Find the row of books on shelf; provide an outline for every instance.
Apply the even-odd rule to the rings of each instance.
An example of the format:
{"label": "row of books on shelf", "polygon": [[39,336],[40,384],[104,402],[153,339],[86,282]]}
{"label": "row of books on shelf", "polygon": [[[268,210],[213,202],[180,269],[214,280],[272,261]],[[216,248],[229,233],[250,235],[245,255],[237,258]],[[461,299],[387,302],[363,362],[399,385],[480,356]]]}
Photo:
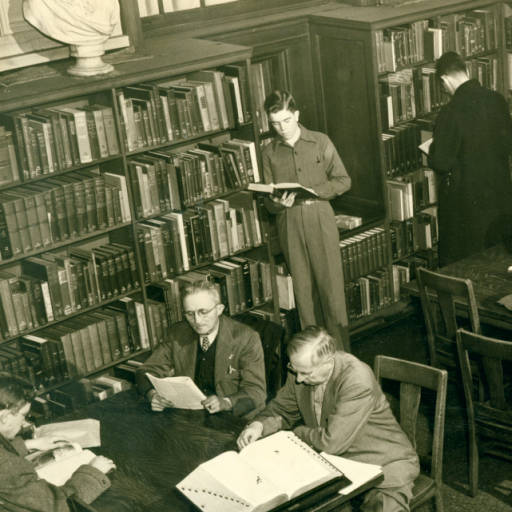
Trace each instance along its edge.
{"label": "row of books on shelf", "polygon": [[124,87],[116,90],[116,97],[119,107],[122,137],[129,152],[142,148],[197,136],[209,132],[227,129],[251,120],[247,70],[245,66],[233,64],[224,66],[217,70],[208,70],[198,71],[170,80],[163,80]]}
{"label": "row of books on shelf", "polygon": [[15,135],[15,145],[17,153],[18,180],[0,181],[0,185],[20,181],[29,180],[38,176],[57,172],[119,154],[120,150],[112,106],[96,104],[89,105],[86,99],[74,102],[45,108],[34,108],[3,114],[2,119],[7,125],[8,129]]}
{"label": "row of books on shelf", "polygon": [[[389,128],[405,121],[413,120],[418,116],[432,112],[436,110],[448,101],[448,96],[444,90],[440,80],[436,77],[434,65],[425,65],[419,67],[402,69],[396,72],[387,74],[379,79],[381,112],[383,128]],[[494,56],[484,56],[467,60],[465,64],[469,77],[478,80],[484,87],[494,90],[498,89],[498,58]]]}
{"label": "row of books on shelf", "polygon": [[375,38],[377,53],[378,69],[379,73],[396,71],[400,67],[408,66],[427,61],[432,61],[438,58],[447,51],[454,51],[465,57],[473,56],[480,53],[495,50],[498,46],[498,40],[497,17],[495,11],[491,9],[478,9],[438,16],[427,20],[419,20],[406,25],[387,28],[375,32]]}
{"label": "row of books on shelf", "polygon": [[423,208],[436,202],[437,196],[434,171],[427,168],[423,168],[412,172],[393,180],[387,180],[386,184],[388,200],[388,209],[392,220],[397,221],[403,221],[413,217],[418,210]]}
{"label": "row of books on shelf", "polygon": [[107,244],[92,248],[73,247],[68,253],[45,253],[37,257],[28,257],[20,263],[20,275],[9,271],[0,271],[0,338],[8,338],[25,331],[40,327],[105,301],[131,292],[139,287],[139,281],[136,269],[134,252],[131,247],[121,244]]}
{"label": "row of books on shelf", "polygon": [[136,218],[140,218],[173,210],[178,210],[194,204],[244,187],[250,182],[259,182],[260,178],[256,150],[254,142],[238,139],[231,139],[217,144],[201,143],[189,148],[182,148],[178,151],[172,148],[165,148],[141,154],[128,160],[128,165],[133,192]]}
{"label": "row of books on shelf", "polygon": [[221,301],[226,307],[226,313],[230,315],[237,315],[243,312],[266,303],[272,299],[271,268],[269,262],[247,257],[230,257],[214,263],[210,265],[183,275],[153,283],[147,287],[147,295],[153,300],[165,304],[169,324],[184,320],[181,304],[181,295],[183,287],[198,281],[210,280],[218,285]]}
{"label": "row of books on shelf", "polygon": [[414,253],[420,250],[426,250],[434,248],[439,241],[438,230],[437,207],[430,207],[418,213],[413,217],[401,222],[397,221],[391,221],[390,226],[391,248],[393,261]]}
{"label": "row of books on shelf", "polygon": [[370,315],[388,306],[392,303],[396,301],[395,296],[396,294],[394,289],[393,276],[387,268],[380,268],[345,284],[345,290],[347,309],[349,320],[356,320],[361,317]]}
{"label": "row of books on shelf", "polygon": [[509,4],[504,4],[505,13],[504,20],[504,25],[505,47],[508,50],[512,50],[512,8]]}
{"label": "row of books on shelf", "polygon": [[250,64],[250,71],[254,86],[254,92],[256,108],[255,112],[258,119],[258,125],[260,132],[264,133],[269,131],[270,129],[269,119],[264,107],[264,103],[267,96],[271,93],[274,88],[272,84],[272,80],[275,74],[272,68],[272,59],[266,59],[262,61]]}
{"label": "row of books on shelf", "polygon": [[101,173],[97,167],[47,179],[43,182],[28,184],[0,193],[0,260],[5,260],[35,251],[51,247],[56,243],[79,237],[128,222],[131,218],[125,177],[116,173],[105,172]]}
{"label": "row of books on shelf", "polygon": [[36,387],[41,389],[94,372],[134,353],[151,348],[151,344],[143,304],[126,297],[111,305],[63,322],[38,330],[36,334],[27,334],[0,344],[0,362],[4,370],[27,377]]}
{"label": "row of books on shelf", "polygon": [[345,282],[349,282],[384,266],[388,260],[388,241],[384,227],[376,227],[340,241],[340,246],[343,271]]}
{"label": "row of books on shelf", "polygon": [[242,191],[223,199],[217,199],[200,206],[182,211],[174,211],[158,217],[136,224],[137,241],[142,255],[145,282],[154,282],[176,273],[190,270],[198,266],[262,244],[263,238],[257,203],[250,192]]}

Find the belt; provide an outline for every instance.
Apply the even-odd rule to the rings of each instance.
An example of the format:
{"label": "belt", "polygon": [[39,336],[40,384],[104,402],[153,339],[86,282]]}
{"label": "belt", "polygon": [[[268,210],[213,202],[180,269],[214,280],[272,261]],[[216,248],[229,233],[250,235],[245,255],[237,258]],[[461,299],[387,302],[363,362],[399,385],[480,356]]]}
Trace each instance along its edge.
{"label": "belt", "polygon": [[309,205],[314,204],[320,201],[319,199],[313,198],[309,198],[307,199],[297,199],[294,201],[294,205]]}

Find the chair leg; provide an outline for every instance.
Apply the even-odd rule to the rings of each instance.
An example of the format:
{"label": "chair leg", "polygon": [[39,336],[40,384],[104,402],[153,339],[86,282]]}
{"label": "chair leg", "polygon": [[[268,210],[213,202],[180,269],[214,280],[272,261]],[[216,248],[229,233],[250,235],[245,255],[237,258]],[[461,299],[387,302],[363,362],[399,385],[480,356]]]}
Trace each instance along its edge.
{"label": "chair leg", "polygon": [[479,456],[475,429],[470,427],[469,438],[470,436],[469,445],[469,488],[471,496],[476,496],[478,489]]}
{"label": "chair leg", "polygon": [[435,512],[442,512],[444,511],[443,502],[442,490],[443,489],[438,486],[437,485],[434,498],[435,510]]}

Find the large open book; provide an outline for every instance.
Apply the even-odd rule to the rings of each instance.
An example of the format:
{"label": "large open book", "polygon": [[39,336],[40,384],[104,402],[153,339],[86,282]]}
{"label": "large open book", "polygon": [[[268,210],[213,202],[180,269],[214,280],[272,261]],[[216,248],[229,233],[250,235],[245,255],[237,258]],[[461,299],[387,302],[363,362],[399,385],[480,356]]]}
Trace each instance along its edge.
{"label": "large open book", "polygon": [[207,398],[200,390],[191,378],[187,376],[183,376],[159,378],[147,373],[145,374],[153,385],[158,394],[167,400],[172,401],[174,408],[189,409],[203,409],[202,401]]}
{"label": "large open book", "polygon": [[88,464],[96,456],[91,450],[83,450],[79,444],[75,443],[63,443],[59,446],[46,451],[36,451],[28,454],[25,458],[33,463],[39,478],[43,479],[54,485],[59,486],[63,485],[81,465]]}
{"label": "large open book", "polygon": [[250,444],[239,452],[228,451],[200,465],[177,485],[178,489],[197,506],[205,512],[235,512],[243,510],[249,512],[266,512],[279,506],[329,482],[339,483],[332,492],[350,483],[336,467],[302,441],[291,431],[281,431]]}
{"label": "large open book", "polygon": [[311,188],[306,187],[298,183],[281,183],[275,184],[253,183],[249,183],[247,188],[251,191],[275,195],[281,195],[285,192],[292,192],[296,193],[296,199],[311,199],[318,198],[318,194]]}

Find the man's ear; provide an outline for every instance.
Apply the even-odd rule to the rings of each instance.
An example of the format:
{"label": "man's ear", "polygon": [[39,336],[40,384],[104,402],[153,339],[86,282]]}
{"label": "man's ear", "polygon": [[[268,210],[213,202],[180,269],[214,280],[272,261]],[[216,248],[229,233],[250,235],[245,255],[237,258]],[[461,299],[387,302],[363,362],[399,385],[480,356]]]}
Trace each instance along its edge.
{"label": "man's ear", "polygon": [[299,121],[300,113],[300,112],[301,111],[297,110],[293,113],[294,115],[294,117],[297,122]]}
{"label": "man's ear", "polygon": [[225,305],[221,303],[220,303],[216,306],[217,309],[217,313],[219,317],[224,311],[225,307]]}

